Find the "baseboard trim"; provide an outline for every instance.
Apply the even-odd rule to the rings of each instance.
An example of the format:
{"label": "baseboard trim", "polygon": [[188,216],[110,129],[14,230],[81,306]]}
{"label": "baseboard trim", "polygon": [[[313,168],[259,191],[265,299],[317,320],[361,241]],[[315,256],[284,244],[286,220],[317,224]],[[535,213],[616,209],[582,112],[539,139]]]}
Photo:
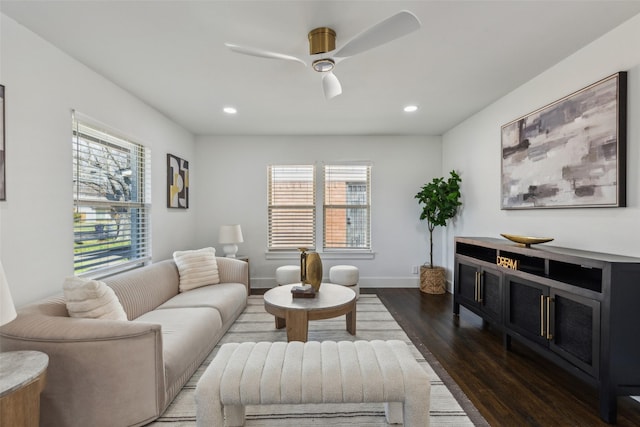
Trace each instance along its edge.
{"label": "baseboard trim", "polygon": [[[361,277],[359,281],[360,288],[419,288],[419,279],[414,276],[409,277]],[[275,278],[257,278],[251,277],[251,287],[257,289],[269,289],[276,286]],[[447,282],[447,290],[451,293],[452,286],[450,282]]]}

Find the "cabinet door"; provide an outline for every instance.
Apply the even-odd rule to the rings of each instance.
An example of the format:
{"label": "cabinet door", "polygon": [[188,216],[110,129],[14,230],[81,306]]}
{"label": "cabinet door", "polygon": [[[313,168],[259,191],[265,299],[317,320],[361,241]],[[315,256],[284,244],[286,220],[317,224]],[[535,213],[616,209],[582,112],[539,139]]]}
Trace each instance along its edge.
{"label": "cabinet door", "polygon": [[546,297],[549,292],[548,287],[537,283],[506,274],[505,273],[504,278],[506,289],[506,317],[505,322],[507,328],[544,346],[548,345],[546,329]]}
{"label": "cabinet door", "polygon": [[484,267],[481,271],[480,282],[480,304],[482,312],[486,314],[487,318],[495,322],[502,323],[503,303],[502,273],[498,270]]}
{"label": "cabinet door", "polygon": [[478,278],[477,274],[479,269],[476,265],[463,263],[464,262],[457,262],[456,277],[454,289],[456,298],[459,302],[473,305],[477,305],[476,296],[477,298],[477,282]]}
{"label": "cabinet door", "polygon": [[599,301],[553,289],[550,291],[551,303],[551,330],[552,334],[550,344],[552,350],[582,370],[597,378],[599,365],[600,308]]}

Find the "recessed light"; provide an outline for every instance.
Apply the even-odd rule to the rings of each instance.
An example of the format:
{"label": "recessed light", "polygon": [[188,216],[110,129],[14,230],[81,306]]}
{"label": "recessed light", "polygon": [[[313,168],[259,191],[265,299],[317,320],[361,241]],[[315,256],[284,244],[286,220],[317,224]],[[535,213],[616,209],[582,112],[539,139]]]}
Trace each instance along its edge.
{"label": "recessed light", "polygon": [[237,109],[233,107],[224,107],[223,110],[225,113],[230,114],[235,114],[237,113]]}
{"label": "recessed light", "polygon": [[404,109],[405,112],[414,112],[418,110],[418,106],[414,105],[407,105],[409,106],[405,106]]}

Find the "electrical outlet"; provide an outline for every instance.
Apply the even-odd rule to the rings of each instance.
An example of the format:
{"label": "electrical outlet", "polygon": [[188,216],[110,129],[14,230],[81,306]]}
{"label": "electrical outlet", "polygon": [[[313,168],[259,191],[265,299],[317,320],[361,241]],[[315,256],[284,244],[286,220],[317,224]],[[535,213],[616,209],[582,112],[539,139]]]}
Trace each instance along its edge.
{"label": "electrical outlet", "polygon": [[416,266],[413,266],[412,271],[413,274],[418,274],[418,268],[420,267]]}

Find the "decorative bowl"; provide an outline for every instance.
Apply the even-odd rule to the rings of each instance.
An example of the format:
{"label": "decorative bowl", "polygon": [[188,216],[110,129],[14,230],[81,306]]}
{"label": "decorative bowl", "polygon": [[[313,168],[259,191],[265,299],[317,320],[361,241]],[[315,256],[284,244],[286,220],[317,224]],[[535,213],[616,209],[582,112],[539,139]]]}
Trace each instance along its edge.
{"label": "decorative bowl", "polygon": [[523,236],[508,234],[502,234],[500,235],[509,240],[522,245],[529,248],[531,244],[535,244],[544,243],[554,240],[553,238],[533,237],[527,236]]}

